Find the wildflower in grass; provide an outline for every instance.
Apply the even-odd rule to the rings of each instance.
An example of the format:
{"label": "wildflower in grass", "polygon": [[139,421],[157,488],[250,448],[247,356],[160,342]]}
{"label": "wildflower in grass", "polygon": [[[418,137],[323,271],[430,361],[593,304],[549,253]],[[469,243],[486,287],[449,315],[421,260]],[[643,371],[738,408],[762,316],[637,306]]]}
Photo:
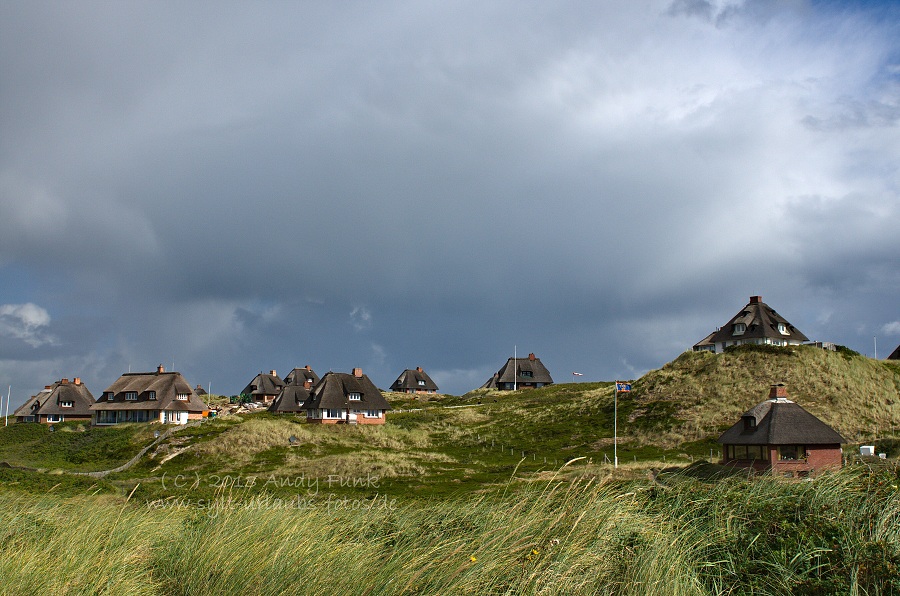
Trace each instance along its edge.
{"label": "wildflower in grass", "polygon": [[473,554],[471,557],[470,555],[470,561],[474,563],[475,561],[476,563],[477,559]]}

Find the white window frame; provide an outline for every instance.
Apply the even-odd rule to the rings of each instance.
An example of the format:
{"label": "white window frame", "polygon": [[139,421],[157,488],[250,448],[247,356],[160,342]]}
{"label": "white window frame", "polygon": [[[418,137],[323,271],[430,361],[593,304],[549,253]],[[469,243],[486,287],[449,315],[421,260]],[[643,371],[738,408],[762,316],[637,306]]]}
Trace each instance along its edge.
{"label": "white window frame", "polygon": [[365,418],[381,418],[381,411],[376,409],[377,410],[366,410],[365,414]]}
{"label": "white window frame", "polygon": [[189,395],[186,393],[178,393],[176,397],[176,399],[182,401],[186,401],[189,399]]}
{"label": "white window frame", "polygon": [[361,393],[357,392],[351,392],[349,393],[348,394],[348,400],[351,401],[361,401],[361,397],[362,397]]}
{"label": "white window frame", "polygon": [[742,323],[735,323],[734,326],[733,335],[743,335],[746,331],[746,324]]}
{"label": "white window frame", "polygon": [[58,414],[48,414],[47,417],[47,422],[50,423],[58,423],[63,421],[64,419],[62,415]]}
{"label": "white window frame", "polygon": [[74,401],[63,401],[61,402],[60,403],[60,407],[67,408],[73,408],[74,406]]}

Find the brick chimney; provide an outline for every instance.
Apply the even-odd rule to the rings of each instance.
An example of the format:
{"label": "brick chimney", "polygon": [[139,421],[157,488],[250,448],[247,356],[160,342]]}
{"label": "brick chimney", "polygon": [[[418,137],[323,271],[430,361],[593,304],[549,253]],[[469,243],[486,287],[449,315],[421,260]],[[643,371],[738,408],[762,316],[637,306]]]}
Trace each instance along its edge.
{"label": "brick chimney", "polygon": [[308,378],[305,378],[303,385],[304,389],[310,389],[312,386],[312,380]]}
{"label": "brick chimney", "polygon": [[157,374],[161,374],[165,372],[165,370],[164,366],[160,364],[157,368]]}
{"label": "brick chimney", "polygon": [[762,297],[757,295],[758,296],[750,296],[749,300],[750,304],[755,304],[762,303]]}
{"label": "brick chimney", "polygon": [[535,354],[533,353],[529,353],[528,359],[531,361],[535,361],[536,359]]}
{"label": "brick chimney", "polygon": [[775,399],[779,398],[783,399],[787,399],[787,392],[786,387],[783,382],[771,385],[769,399]]}
{"label": "brick chimney", "polygon": [[69,383],[69,379],[67,378],[63,378],[60,382],[61,385],[68,385]]}
{"label": "brick chimney", "polygon": [[360,368],[354,368],[353,371],[353,376],[357,378],[362,378],[363,374],[362,369]]}
{"label": "brick chimney", "polygon": [[305,370],[310,371],[311,371],[311,369],[310,365],[306,364],[308,365],[305,365]]}
{"label": "brick chimney", "polygon": [[80,386],[81,385],[81,381],[80,377],[75,377],[73,382],[76,386]]}
{"label": "brick chimney", "polygon": [[423,372],[423,369],[420,367],[418,367],[416,368],[417,372]]}

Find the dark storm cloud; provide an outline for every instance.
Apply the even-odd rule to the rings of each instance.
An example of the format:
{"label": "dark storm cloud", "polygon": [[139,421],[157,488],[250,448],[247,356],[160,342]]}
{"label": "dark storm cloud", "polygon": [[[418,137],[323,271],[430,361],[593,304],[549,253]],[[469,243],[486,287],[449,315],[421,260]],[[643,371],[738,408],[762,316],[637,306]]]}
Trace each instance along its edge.
{"label": "dark storm cloud", "polygon": [[0,372],[23,384],[66,365],[88,369],[100,391],[126,366],[149,370],[172,359],[189,378],[224,393],[237,393],[256,372],[311,364],[319,372],[362,366],[383,386],[405,368],[422,365],[446,391],[461,393],[480,384],[514,352],[536,352],[562,382],[573,369],[595,378],[636,376],[669,360],[735,313],[751,294],[761,294],[803,330],[812,329],[817,337],[854,345],[898,319],[889,305],[900,284],[889,257],[897,252],[897,26],[886,14],[801,3],[720,2],[592,3],[258,3],[4,4],[0,9],[0,202],[0,274],[5,282],[29,281],[0,299],[0,305],[34,304],[51,318],[41,331],[59,342],[27,348],[15,327],[0,327]]}

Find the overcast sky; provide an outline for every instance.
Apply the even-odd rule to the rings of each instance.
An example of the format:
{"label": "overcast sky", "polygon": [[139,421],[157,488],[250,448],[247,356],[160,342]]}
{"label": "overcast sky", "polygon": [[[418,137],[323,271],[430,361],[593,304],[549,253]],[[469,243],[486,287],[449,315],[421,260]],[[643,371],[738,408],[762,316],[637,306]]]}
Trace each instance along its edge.
{"label": "overcast sky", "polygon": [[377,2],[42,2],[1,0],[0,22],[0,386],[12,385],[13,409],[46,384],[80,375],[96,397],[123,372],[172,368],[217,394],[237,394],[258,372],[310,365],[320,374],[360,367],[384,389],[405,369],[422,366],[446,393],[461,394],[482,384],[515,352],[540,356],[556,381],[631,379],[671,361],[759,295],[811,339],[837,342],[883,358],[900,343],[900,11],[897,3],[706,0],[659,0],[608,2],[439,1]]}

